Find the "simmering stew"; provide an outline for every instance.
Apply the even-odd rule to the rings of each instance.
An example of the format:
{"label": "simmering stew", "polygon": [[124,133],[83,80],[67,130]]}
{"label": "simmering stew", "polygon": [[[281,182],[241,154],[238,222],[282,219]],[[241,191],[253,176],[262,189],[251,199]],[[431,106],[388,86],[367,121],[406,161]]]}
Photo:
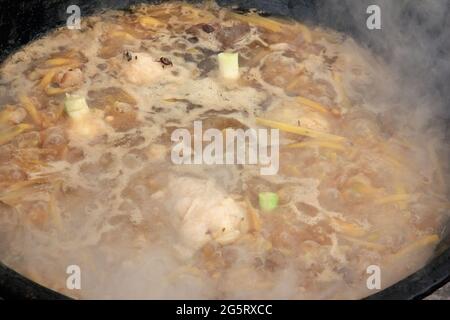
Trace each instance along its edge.
{"label": "simmering stew", "polygon": [[[406,111],[407,100],[387,105],[379,101],[375,88],[381,85],[394,90],[398,84],[382,61],[347,36],[328,29],[251,12],[243,14],[208,3],[200,5],[173,2],[168,4],[135,6],[126,11],[108,11],[82,19],[80,31],[62,27],[33,42],[8,58],[0,68],[0,261],[34,281],[75,298],[332,299],[364,297],[372,293],[366,283],[373,266],[380,267],[382,289],[422,267],[437,245],[449,209],[447,149],[434,129],[418,130]],[[216,128],[220,133],[238,129],[278,129],[279,164],[275,174],[261,175],[261,164],[244,162],[235,164],[175,164],[172,160],[175,143],[172,132],[183,128],[196,137],[194,121],[201,121],[203,131]],[[80,267],[82,290],[69,290],[66,284],[68,266]]]}

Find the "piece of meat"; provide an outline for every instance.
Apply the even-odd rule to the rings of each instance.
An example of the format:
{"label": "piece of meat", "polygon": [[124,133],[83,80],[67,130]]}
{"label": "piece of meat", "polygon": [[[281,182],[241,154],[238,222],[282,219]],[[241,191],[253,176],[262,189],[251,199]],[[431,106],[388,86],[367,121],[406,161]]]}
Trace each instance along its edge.
{"label": "piece of meat", "polygon": [[122,71],[122,75],[130,82],[134,84],[140,85],[149,84],[159,79],[162,75],[164,71],[162,64],[155,59],[149,55],[144,53],[132,54],[130,53],[125,56],[121,65]]}
{"label": "piece of meat", "polygon": [[56,78],[57,83],[60,88],[66,88],[78,86],[82,84],[84,79],[83,80],[83,75],[82,71],[78,68],[74,69],[70,69],[59,73]]}
{"label": "piece of meat", "polygon": [[250,31],[250,28],[248,24],[243,23],[239,23],[229,27],[224,27],[220,28],[217,32],[217,39],[221,42],[224,49],[230,48],[231,47],[237,42],[244,38]]}
{"label": "piece of meat", "polygon": [[188,258],[209,241],[214,240],[221,244],[228,244],[236,240],[245,230],[244,222],[246,215],[246,210],[224,192],[212,181],[189,177],[172,177],[169,182],[168,193],[167,209],[173,213],[172,219],[174,226],[179,232],[180,239],[182,243],[177,246],[181,255]]}
{"label": "piece of meat", "polygon": [[18,124],[24,121],[27,116],[27,113],[25,109],[21,107],[16,107],[18,108],[14,108],[14,110],[10,113],[9,120],[10,121],[15,124]]}
{"label": "piece of meat", "polygon": [[186,33],[187,33],[191,35],[204,37],[206,35],[215,32],[218,27],[219,29],[219,24],[213,24],[199,23],[201,24],[197,24],[190,26],[187,30],[186,28]]}

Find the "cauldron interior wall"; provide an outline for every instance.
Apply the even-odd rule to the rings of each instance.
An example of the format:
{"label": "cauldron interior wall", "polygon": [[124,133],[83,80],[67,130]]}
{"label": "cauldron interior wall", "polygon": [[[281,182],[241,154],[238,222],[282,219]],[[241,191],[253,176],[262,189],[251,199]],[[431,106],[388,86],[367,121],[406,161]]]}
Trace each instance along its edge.
{"label": "cauldron interior wall", "polygon": [[[82,15],[90,15],[102,9],[123,9],[135,4],[144,2],[149,3],[160,3],[165,1],[157,0],[80,0],[75,2],[68,0],[40,0],[16,1],[0,0],[1,11],[0,16],[0,62],[16,49],[58,26],[64,25],[69,15],[66,11],[69,6],[75,4],[80,7]],[[235,6],[241,9],[246,10],[255,8],[269,14],[293,18],[308,23],[325,25],[344,32],[349,33],[358,38],[359,34],[352,17],[348,16],[348,5],[342,4],[342,10],[322,15],[317,14],[324,6],[325,0],[216,0],[220,6]],[[200,2],[203,0],[194,0],[189,2]]]}

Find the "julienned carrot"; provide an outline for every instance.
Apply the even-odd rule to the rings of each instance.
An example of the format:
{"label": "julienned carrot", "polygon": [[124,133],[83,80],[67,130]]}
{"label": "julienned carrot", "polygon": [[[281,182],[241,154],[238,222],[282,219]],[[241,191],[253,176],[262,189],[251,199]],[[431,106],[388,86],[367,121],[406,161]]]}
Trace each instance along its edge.
{"label": "julienned carrot", "polygon": [[295,126],[275,121],[261,118],[256,118],[256,123],[260,125],[266,126],[272,128],[278,129],[281,131],[287,132],[304,136],[320,139],[334,141],[345,141],[346,139],[345,137],[339,136],[318,131],[303,127],[299,126]]}

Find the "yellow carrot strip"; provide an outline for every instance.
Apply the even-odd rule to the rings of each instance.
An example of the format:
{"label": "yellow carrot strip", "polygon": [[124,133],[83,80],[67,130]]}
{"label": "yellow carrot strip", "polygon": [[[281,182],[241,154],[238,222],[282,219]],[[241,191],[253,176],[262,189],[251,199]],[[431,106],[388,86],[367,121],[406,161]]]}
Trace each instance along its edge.
{"label": "yellow carrot strip", "polygon": [[300,148],[314,148],[318,147],[336,150],[339,151],[343,151],[347,149],[343,145],[332,141],[314,140],[311,140],[307,141],[298,143],[294,143],[287,146],[287,148],[291,149]]}
{"label": "yellow carrot strip", "polygon": [[9,128],[1,132],[0,133],[0,145],[6,144],[25,131],[33,127],[31,126],[33,125],[25,124],[20,124],[14,127],[10,128]]}
{"label": "yellow carrot strip", "polygon": [[256,210],[252,205],[249,199],[247,198],[245,201],[245,203],[247,207],[247,215],[249,219],[250,223],[250,230],[258,232],[261,231],[261,221],[259,215]]}
{"label": "yellow carrot strip", "polygon": [[74,59],[64,58],[51,58],[46,61],[44,65],[48,67],[55,67],[62,66],[74,63],[75,62]]}
{"label": "yellow carrot strip", "polygon": [[6,191],[6,193],[9,192],[21,189],[27,187],[39,184],[43,184],[48,182],[48,179],[46,178],[35,178],[37,179],[28,180],[15,183],[9,186],[9,187]]}
{"label": "yellow carrot strip", "polygon": [[393,195],[387,196],[376,200],[375,203],[378,204],[389,204],[399,202],[405,202],[411,200],[411,195],[409,194],[395,194]]}
{"label": "yellow carrot strip", "polygon": [[351,184],[351,189],[356,192],[362,194],[371,195],[373,196],[380,192],[380,189],[375,188],[370,185],[365,184],[361,182],[355,182]]}
{"label": "yellow carrot strip", "polygon": [[403,159],[398,158],[388,147],[386,143],[380,142],[379,147],[379,149],[381,153],[382,159],[384,160],[395,167],[399,168],[400,169],[410,169]]}
{"label": "yellow carrot strip", "polygon": [[380,235],[379,232],[374,232],[370,234],[366,237],[367,242],[368,241],[371,242],[376,241],[380,239]]}
{"label": "yellow carrot strip", "polygon": [[215,19],[216,17],[211,13],[207,11],[202,10],[194,6],[187,4],[183,4],[181,7],[181,14],[183,19],[191,21],[197,23],[208,23]]}
{"label": "yellow carrot strip", "polygon": [[305,41],[311,43],[312,41],[312,35],[310,29],[306,26],[302,24],[297,23],[296,26],[296,28],[297,26],[303,35],[305,40]]}
{"label": "yellow carrot strip", "polygon": [[37,185],[48,183],[48,179],[42,178],[24,181],[23,181],[10,185],[6,190],[0,193],[0,201],[8,205],[13,206],[23,198],[30,193],[30,189]]}
{"label": "yellow carrot strip", "polygon": [[283,24],[272,19],[268,19],[257,14],[253,14],[245,15],[234,13],[230,13],[230,16],[235,19],[244,22],[258,26],[273,32],[281,32],[285,26]]}
{"label": "yellow carrot strip", "polygon": [[130,33],[123,31],[114,31],[110,33],[110,37],[113,38],[121,38],[127,41],[133,41],[137,39],[130,34]]}
{"label": "yellow carrot strip", "polygon": [[164,23],[155,18],[147,16],[142,16],[138,18],[139,25],[140,24],[143,28],[147,29],[164,26]]}
{"label": "yellow carrot strip", "polygon": [[347,139],[344,137],[335,135],[321,132],[313,130],[303,127],[299,126],[295,126],[279,122],[260,118],[256,118],[256,122],[257,124],[273,128],[278,129],[282,131],[296,134],[304,136],[326,140],[337,141],[344,141]]}
{"label": "yellow carrot strip", "polygon": [[406,169],[405,168],[407,167],[397,159],[394,158],[394,157],[384,154],[383,157],[384,160],[395,167],[400,168]]}
{"label": "yellow carrot strip", "polygon": [[12,116],[14,111],[13,110],[11,106],[5,106],[1,112],[0,113],[0,123],[2,124],[6,123],[10,120]]}
{"label": "yellow carrot strip", "polygon": [[32,119],[35,124],[39,126],[42,124],[42,120],[34,104],[29,97],[23,96],[19,98],[22,105],[26,110]]}
{"label": "yellow carrot strip", "polygon": [[29,189],[19,189],[5,194],[1,194],[0,197],[0,202],[1,202],[11,207],[14,207],[20,203],[26,196],[31,194],[31,190]]}
{"label": "yellow carrot strip", "polygon": [[369,179],[368,179],[361,175],[357,175],[352,177],[345,183],[345,187],[350,189],[345,190],[347,191],[354,192],[361,194],[367,195],[372,197],[382,193],[384,189],[383,188],[379,188],[373,187]]}
{"label": "yellow carrot strip", "polygon": [[315,110],[325,114],[329,114],[330,113],[329,109],[324,106],[321,104],[307,98],[299,96],[295,99],[301,104],[307,106]]}
{"label": "yellow carrot strip", "polygon": [[59,120],[62,116],[64,112],[64,104],[59,104],[58,107],[57,111],[54,115],[54,117],[53,121],[55,122]]}
{"label": "yellow carrot strip", "polygon": [[[399,181],[399,177],[396,177],[395,188],[396,195],[397,194],[405,194],[407,193],[404,185]],[[398,201],[399,207],[403,210],[407,208],[407,201]]]}
{"label": "yellow carrot strip", "polygon": [[337,231],[346,235],[350,237],[356,237],[358,238],[363,236],[366,234],[366,230],[364,229],[360,226],[354,223],[352,223],[346,222],[340,219],[332,218],[331,223],[331,224]]}
{"label": "yellow carrot strip", "polygon": [[47,95],[51,96],[70,92],[76,89],[77,88],[73,87],[65,88],[47,87],[45,91]]}
{"label": "yellow carrot strip", "polygon": [[378,196],[379,194],[383,192],[383,188],[376,188],[369,184],[365,183],[361,181],[357,181],[353,182],[348,185],[346,190],[344,190],[343,195],[345,198],[352,197],[352,195],[356,193],[365,197],[374,198]]}
{"label": "yellow carrot strip", "polygon": [[200,52],[197,48],[193,47],[192,47],[188,49],[187,48],[187,52],[193,54],[199,54]]}
{"label": "yellow carrot strip", "polygon": [[371,249],[379,250],[383,250],[387,248],[383,245],[376,243],[358,239],[344,235],[341,234],[340,237],[357,245],[367,247]]}
{"label": "yellow carrot strip", "polygon": [[438,243],[440,239],[438,235],[434,234],[430,235],[424,236],[423,237],[397,251],[393,256],[395,257],[407,255],[413,253],[421,248],[426,246],[430,246]]}
{"label": "yellow carrot strip", "polygon": [[51,84],[52,80],[56,74],[56,69],[52,69],[46,73],[42,78],[39,84],[40,87],[42,88],[46,88]]}

